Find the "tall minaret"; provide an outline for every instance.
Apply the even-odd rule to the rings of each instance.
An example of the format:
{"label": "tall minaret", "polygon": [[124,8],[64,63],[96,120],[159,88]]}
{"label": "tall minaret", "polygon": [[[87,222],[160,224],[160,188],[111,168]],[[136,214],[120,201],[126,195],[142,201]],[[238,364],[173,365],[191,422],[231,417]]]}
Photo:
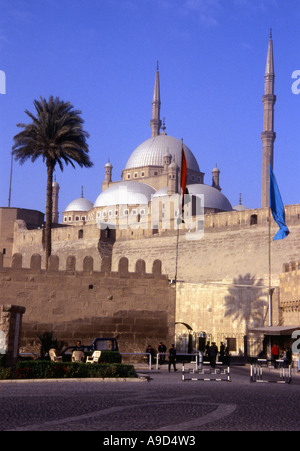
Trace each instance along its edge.
{"label": "tall minaret", "polygon": [[161,104],[160,97],[160,92],[159,73],[158,64],[157,62],[157,66],[155,78],[155,82],[153,98],[152,105],[152,119],[150,120],[150,124],[152,133],[151,136],[154,137],[158,136],[160,133],[161,124],[160,115],[160,108]]}
{"label": "tall minaret", "polygon": [[273,52],[272,29],[270,31],[270,35],[267,58],[265,76],[265,81],[264,94],[262,98],[264,109],[263,131],[261,135],[263,149],[262,162],[262,199],[261,208],[269,207],[269,162],[273,169],[274,149],[274,143],[276,136],[274,129],[274,105],[276,101],[276,97],[274,94],[274,84],[275,78],[274,67]]}

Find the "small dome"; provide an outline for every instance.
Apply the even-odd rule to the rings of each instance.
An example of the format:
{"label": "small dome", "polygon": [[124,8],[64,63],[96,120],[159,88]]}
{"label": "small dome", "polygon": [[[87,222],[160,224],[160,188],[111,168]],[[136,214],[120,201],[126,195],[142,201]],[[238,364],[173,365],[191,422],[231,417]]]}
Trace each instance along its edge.
{"label": "small dome", "polygon": [[232,211],[232,207],[229,201],[224,194],[223,194],[217,189],[211,186],[203,184],[193,184],[187,186],[189,194],[193,195],[202,194],[204,195],[204,207],[213,209],[221,211]]}
{"label": "small dome", "polygon": [[[180,168],[181,164],[182,144],[180,140],[170,136],[162,134],[145,141],[136,148],[128,159],[125,169],[129,169],[148,166],[164,166],[164,156],[168,154],[172,155],[172,162],[175,162]],[[200,171],[196,158],[188,147],[184,143],[183,145],[187,163],[187,168],[196,171]]]}
{"label": "small dome", "polygon": [[243,205],[239,204],[235,206],[234,205],[233,210],[237,211],[241,211],[248,210],[249,208]]}
{"label": "small dome", "polygon": [[178,168],[177,164],[173,161],[168,167],[170,169],[177,169]]}
{"label": "small dome", "polygon": [[155,193],[155,189],[149,185],[135,181],[121,181],[123,182],[118,182],[111,185],[100,194],[94,203],[94,207],[103,207],[117,205],[142,205],[147,204],[151,199],[151,195]]}
{"label": "small dome", "polygon": [[233,207],[233,210],[238,211],[243,211],[248,210],[248,207],[247,207],[243,205],[242,204],[242,195],[240,192],[239,200],[239,204]]}
{"label": "small dome", "polygon": [[74,200],[66,207],[65,212],[70,211],[83,211],[85,212],[90,210],[93,206],[92,202],[82,197]]}
{"label": "small dome", "polygon": [[166,186],[156,191],[152,196],[152,198],[154,198],[163,197],[168,195],[168,187]]}

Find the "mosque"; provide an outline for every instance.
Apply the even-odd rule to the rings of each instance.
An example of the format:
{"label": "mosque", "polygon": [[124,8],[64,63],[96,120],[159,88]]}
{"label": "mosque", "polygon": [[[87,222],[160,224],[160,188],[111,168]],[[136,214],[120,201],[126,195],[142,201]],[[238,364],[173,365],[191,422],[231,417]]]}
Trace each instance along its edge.
{"label": "mosque", "polygon": [[[160,94],[159,67],[156,68],[152,106],[151,137],[139,145],[130,155],[122,172],[122,180],[112,180],[113,167],[110,161],[105,165],[102,191],[94,201],[85,198],[83,193],[64,208],[59,222],[59,183],[53,181],[53,207],[52,252],[56,268],[78,277],[79,272],[87,274],[94,270],[102,274],[117,272],[121,261],[129,272],[148,274],[161,263],[161,271],[169,280],[169,289],[175,293],[175,336],[179,345],[186,335],[186,325],[196,338],[205,332],[207,339],[219,343],[228,339],[233,344],[232,351],[238,353],[269,336],[277,337],[281,344],[288,342],[292,330],[300,329],[300,262],[299,253],[300,231],[300,204],[285,206],[286,222],[291,234],[283,240],[270,243],[270,234],[275,235],[279,226],[269,216],[269,164],[273,165],[275,134],[274,128],[275,82],[272,33],[270,34],[264,78],[262,148],[262,183],[260,208],[250,209],[242,205],[241,198],[238,205],[233,206],[221,189],[220,168],[212,168],[211,182],[207,183],[194,155],[184,142],[167,134],[165,120],[160,118],[161,99]],[[22,259],[23,268],[32,268],[32,256],[40,256],[40,269],[45,268],[43,217],[41,212],[2,207],[0,211],[0,246],[4,268],[14,264],[17,272],[19,267],[14,258]],[[141,304],[149,310],[155,304],[160,315],[165,315],[159,308],[159,291],[150,289],[146,303],[144,289],[128,280],[136,298],[128,300],[120,287],[118,293],[120,304],[128,302],[135,312],[143,312]],[[186,185],[188,197],[183,206],[181,192],[182,150],[186,160]],[[54,290],[55,282],[49,289],[48,306],[60,294]],[[29,292],[27,281],[23,288],[15,291],[23,300]],[[104,299],[101,309],[103,319],[107,311]],[[9,274],[0,287],[5,292]],[[98,283],[96,279],[87,286],[92,290]],[[85,296],[95,302],[90,291]],[[37,276],[31,275],[27,278],[33,282]],[[61,314],[63,306],[53,309]],[[88,255],[89,272],[85,269]],[[147,319],[144,328],[151,323]],[[164,294],[163,303],[169,295]],[[83,297],[82,308],[86,305]]]}
{"label": "mosque", "polygon": [[[63,224],[75,224],[96,222],[104,227],[118,226],[126,216],[138,222],[142,221],[146,217],[155,215],[158,210],[158,201],[168,205],[170,196],[175,200],[177,194],[179,203],[182,149],[184,150],[187,166],[187,190],[190,195],[203,200],[201,211],[214,213],[246,208],[240,204],[234,207],[222,192],[220,185],[220,170],[216,166],[212,171],[212,185],[204,184],[204,176],[192,151],[179,139],[169,136],[166,132],[165,120],[161,121],[160,116],[160,109],[161,105],[159,71],[157,66],[152,104],[151,137],[142,143],[132,152],[122,172],[122,181],[112,182],[112,165],[109,161],[105,166],[104,180],[102,184],[102,191],[97,198],[94,203],[83,197],[83,191],[80,198],[73,200],[64,210],[62,216]],[[54,181],[53,188],[53,221],[58,219],[58,197],[59,185]],[[179,209],[174,209],[175,217]],[[152,225],[156,221],[152,219]]]}

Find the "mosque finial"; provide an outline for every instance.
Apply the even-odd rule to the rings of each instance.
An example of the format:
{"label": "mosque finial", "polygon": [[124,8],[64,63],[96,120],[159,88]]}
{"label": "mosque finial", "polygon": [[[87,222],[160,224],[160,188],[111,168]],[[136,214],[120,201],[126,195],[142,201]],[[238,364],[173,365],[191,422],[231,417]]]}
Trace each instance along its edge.
{"label": "mosque finial", "polygon": [[83,186],[81,186],[81,198],[85,197],[83,195]]}
{"label": "mosque finial", "polygon": [[272,39],[272,28],[270,28],[270,39]]}
{"label": "mosque finial", "polygon": [[239,205],[242,205],[242,195],[240,192],[239,197]]}
{"label": "mosque finial", "polygon": [[166,131],[164,130],[166,130],[165,121],[165,116],[163,119],[163,124],[161,128],[162,130],[161,135],[166,135]]}

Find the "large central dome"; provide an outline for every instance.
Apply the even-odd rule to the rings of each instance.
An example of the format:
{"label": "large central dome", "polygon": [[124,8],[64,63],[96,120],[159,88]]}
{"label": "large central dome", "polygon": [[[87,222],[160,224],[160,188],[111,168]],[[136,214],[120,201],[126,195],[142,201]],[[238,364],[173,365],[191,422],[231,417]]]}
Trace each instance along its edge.
{"label": "large central dome", "polygon": [[[175,138],[162,133],[145,141],[135,149],[129,158],[124,169],[129,169],[150,166],[164,166],[164,156],[168,154],[172,155],[172,162],[174,162],[181,168],[181,160],[182,142]],[[197,161],[190,149],[184,144],[183,145],[187,163],[187,168],[196,171],[200,171]]]}

